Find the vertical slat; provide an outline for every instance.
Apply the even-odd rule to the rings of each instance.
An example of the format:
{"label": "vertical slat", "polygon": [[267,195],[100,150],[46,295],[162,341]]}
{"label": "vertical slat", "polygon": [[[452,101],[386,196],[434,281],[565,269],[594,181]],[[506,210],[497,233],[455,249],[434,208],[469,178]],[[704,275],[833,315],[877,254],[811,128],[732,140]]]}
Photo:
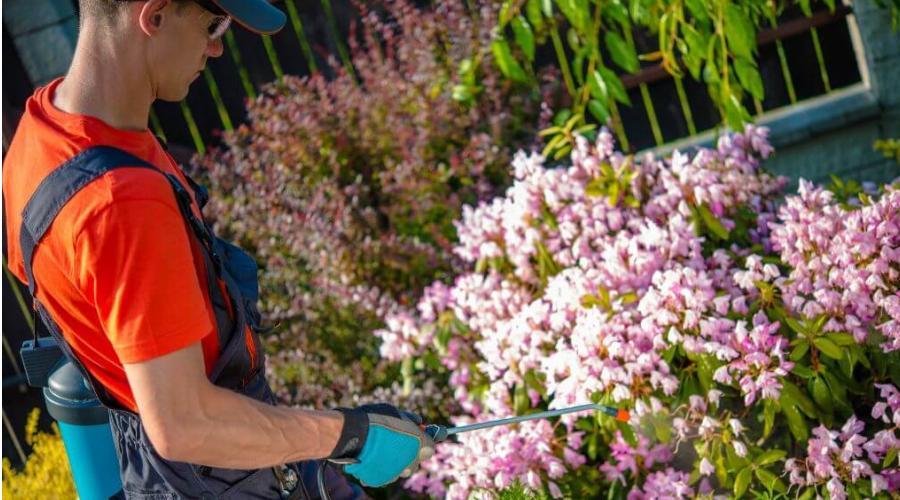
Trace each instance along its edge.
{"label": "vertical slat", "polygon": [[279,60],[270,36],[264,35],[262,38],[264,46],[276,77],[276,79],[282,79],[284,74]]}
{"label": "vertical slat", "polygon": [[233,130],[233,125],[221,97],[218,86],[212,73],[209,67],[204,68],[204,76],[212,97],[214,101],[223,126],[226,131],[230,131]]}
{"label": "vertical slat", "polygon": [[646,84],[641,83],[639,87],[646,110],[647,115],[649,120],[656,144],[661,146],[663,143],[663,138],[653,104],[649,94],[649,91]]}
{"label": "vertical slat", "polygon": [[781,69],[788,93],[790,102],[792,104],[796,103],[797,99],[790,72],[784,48],[781,40],[776,40],[776,47],[780,62]]}
{"label": "vertical slat", "polygon": [[346,71],[355,78],[355,73],[347,50],[340,35],[334,15],[331,3],[331,0],[321,0],[321,4],[325,12],[328,23],[329,31],[334,41]]}
{"label": "vertical slat", "polygon": [[688,100],[687,101],[686,93],[683,87],[682,77],[676,75],[674,78],[676,89],[684,118],[686,122],[688,129],[690,135],[695,135],[697,132]]}
{"label": "vertical slat", "polygon": [[35,326],[32,312],[24,298],[19,287],[16,279],[9,270],[7,266],[6,258],[3,256],[3,261],[4,273],[11,289],[15,296],[21,312],[32,334],[35,330]]}
{"label": "vertical slat", "polygon": [[187,124],[196,149],[201,155],[206,153],[206,148],[190,109],[185,100],[181,100],[179,104],[183,115]]}
{"label": "vertical slat", "polygon": [[755,111],[757,116],[763,114],[764,110],[762,106],[762,104],[758,99],[754,98],[753,101]]}
{"label": "vertical slat", "polygon": [[816,55],[823,84],[826,92],[831,92],[831,86],[824,60],[823,54],[820,43],[817,30],[814,26],[810,30],[810,31]]}
{"label": "vertical slat", "polygon": [[2,338],[4,352],[7,357],[12,365],[17,376],[22,374],[21,370],[19,366],[19,361],[16,356],[5,335],[3,335]]}
{"label": "vertical slat", "polygon": [[256,99],[256,93],[253,85],[250,80],[248,71],[243,64],[240,52],[233,34],[229,29],[225,34],[226,44],[237,69],[243,87],[247,96],[251,99]]}
{"label": "vertical slat", "polygon": [[155,134],[160,137],[164,141],[168,140],[163,129],[160,121],[153,108],[151,106],[150,113],[150,118],[151,126]]}
{"label": "vertical slat", "polygon": [[611,101],[611,105],[612,125],[623,151],[628,152],[630,151],[630,145],[618,107],[617,103],[615,101]]}
{"label": "vertical slat", "polygon": [[314,73],[319,72],[315,61],[314,54],[311,48],[294,1],[295,0],[284,0],[289,14],[295,34],[296,34],[308,66],[310,73]]}
{"label": "vertical slat", "polygon": [[6,414],[3,410],[2,415],[4,426],[11,439],[16,450],[19,456],[22,463],[24,464],[27,460],[25,453],[21,444]]}

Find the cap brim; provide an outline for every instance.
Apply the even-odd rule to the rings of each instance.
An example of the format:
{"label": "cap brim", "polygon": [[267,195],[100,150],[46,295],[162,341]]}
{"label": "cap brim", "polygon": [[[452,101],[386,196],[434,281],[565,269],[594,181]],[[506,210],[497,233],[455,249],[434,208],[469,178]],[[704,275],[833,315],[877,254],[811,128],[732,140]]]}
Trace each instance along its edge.
{"label": "cap brim", "polygon": [[286,16],[282,11],[272,5],[266,0],[212,0],[237,22],[249,30],[259,34],[273,34],[282,29],[286,22]]}

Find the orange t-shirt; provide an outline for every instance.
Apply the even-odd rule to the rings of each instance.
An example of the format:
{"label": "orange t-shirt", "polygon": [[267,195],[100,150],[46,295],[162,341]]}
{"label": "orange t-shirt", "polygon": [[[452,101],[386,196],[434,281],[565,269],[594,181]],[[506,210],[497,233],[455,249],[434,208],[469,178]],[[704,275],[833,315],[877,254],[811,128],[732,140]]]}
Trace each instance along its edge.
{"label": "orange t-shirt", "polygon": [[[110,171],[78,191],[59,213],[35,251],[33,268],[37,285],[37,297],[60,327],[66,340],[88,371],[126,408],[137,410],[122,364],[141,362],[170,353],[202,340],[206,369],[209,374],[218,356],[218,342],[213,311],[206,288],[205,267],[199,244],[187,229],[170,184],[163,175],[145,168],[123,168]],[[41,181],[54,169],[84,149],[100,145],[119,147],[163,171],[176,174],[188,191],[192,192],[176,163],[150,131],[128,131],[115,128],[94,117],[64,113],[53,105],[52,98],[61,78],[39,89],[30,97],[3,164],[3,192],[5,203],[9,270],[25,283],[26,279],[19,239],[22,210]]]}

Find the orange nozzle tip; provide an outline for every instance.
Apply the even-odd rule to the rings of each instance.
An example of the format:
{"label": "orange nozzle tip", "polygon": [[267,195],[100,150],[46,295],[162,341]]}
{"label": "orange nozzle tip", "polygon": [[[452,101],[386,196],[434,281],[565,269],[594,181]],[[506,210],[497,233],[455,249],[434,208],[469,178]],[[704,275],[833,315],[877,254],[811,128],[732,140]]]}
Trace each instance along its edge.
{"label": "orange nozzle tip", "polygon": [[630,413],[626,410],[622,409],[618,409],[616,417],[615,416],[616,420],[627,423],[630,419]]}

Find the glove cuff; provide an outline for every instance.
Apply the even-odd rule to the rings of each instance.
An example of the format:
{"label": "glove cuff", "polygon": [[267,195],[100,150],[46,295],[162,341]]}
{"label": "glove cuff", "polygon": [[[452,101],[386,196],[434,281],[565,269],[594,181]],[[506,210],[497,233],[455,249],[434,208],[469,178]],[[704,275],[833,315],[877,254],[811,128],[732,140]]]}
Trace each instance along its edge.
{"label": "glove cuff", "polygon": [[338,408],[334,410],[341,412],[344,417],[344,422],[340,437],[334,449],[327,458],[330,459],[353,459],[357,457],[362,450],[367,438],[369,425],[369,419],[366,412],[360,409]]}

